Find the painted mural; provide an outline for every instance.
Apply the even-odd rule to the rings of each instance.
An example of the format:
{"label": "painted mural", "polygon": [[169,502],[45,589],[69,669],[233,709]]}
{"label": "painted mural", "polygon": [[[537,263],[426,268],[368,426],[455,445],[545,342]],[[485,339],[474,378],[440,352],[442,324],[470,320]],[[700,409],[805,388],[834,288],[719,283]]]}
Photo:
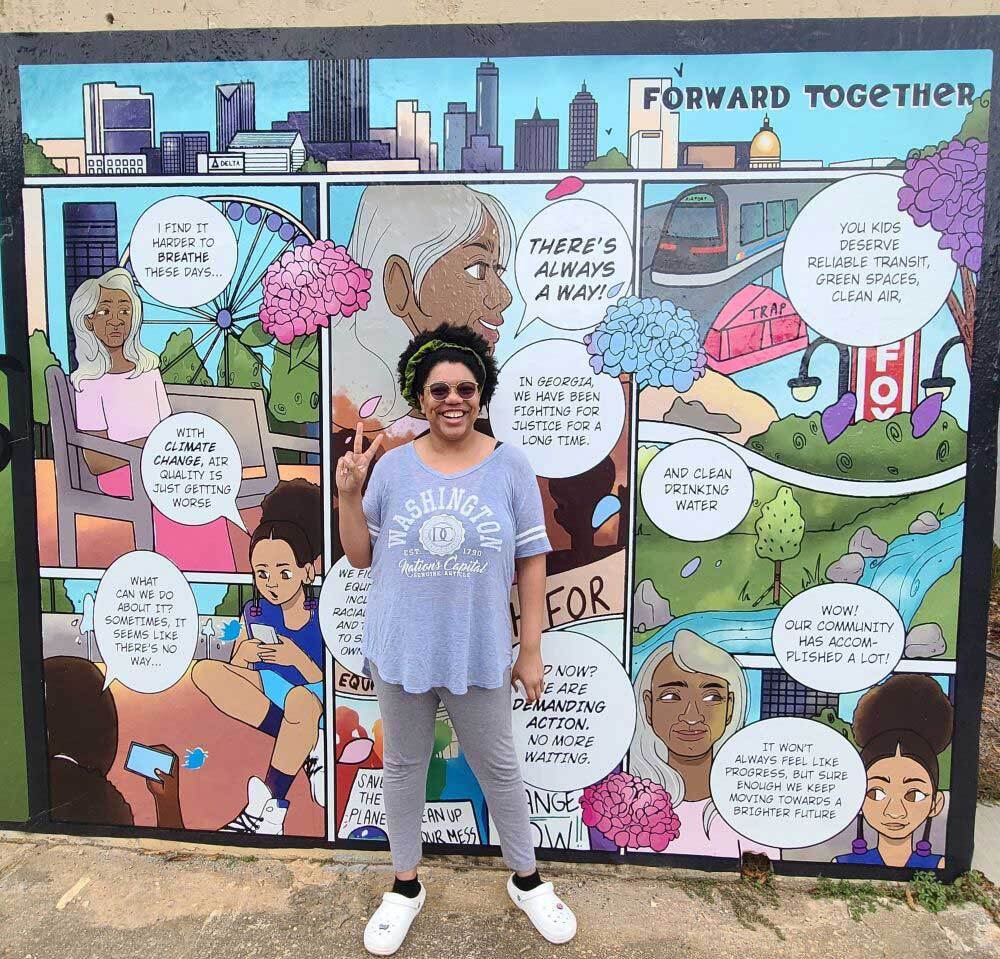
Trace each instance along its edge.
{"label": "painted mural", "polygon": [[[445,320],[470,325],[493,345],[501,384],[476,428],[523,449],[538,476],[553,552],[547,556],[544,697],[533,705],[514,693],[515,732],[538,847],[550,850],[733,860],[751,852],[784,861],[938,869],[946,864],[973,321],[982,257],[992,54],[974,50],[949,52],[286,61],[35,66],[21,68],[29,328],[51,816],[54,820],[300,837],[335,843],[384,842],[381,720],[359,653],[368,571],[351,568],[339,545],[334,467],[358,428],[385,451],[421,435],[425,425],[400,394],[395,360],[410,337]],[[489,809],[442,707],[427,782],[424,839],[452,849],[496,845]],[[518,642],[517,585],[510,602],[512,642]]]}

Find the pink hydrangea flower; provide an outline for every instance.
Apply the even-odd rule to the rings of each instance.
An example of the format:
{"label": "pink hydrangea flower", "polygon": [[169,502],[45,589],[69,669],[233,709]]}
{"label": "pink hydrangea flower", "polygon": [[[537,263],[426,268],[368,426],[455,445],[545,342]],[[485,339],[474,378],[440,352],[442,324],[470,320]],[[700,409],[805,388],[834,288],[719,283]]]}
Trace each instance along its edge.
{"label": "pink hydrangea flower", "polygon": [[268,268],[263,279],[263,300],[259,315],[264,330],[282,344],[289,344],[296,336],[312,334],[320,327],[328,327],[331,316],[352,316],[356,311],[366,309],[370,301],[371,271],[360,267],[348,254],[346,248],[327,239],[289,249]]}
{"label": "pink hydrangea flower", "polygon": [[680,821],[674,811],[669,793],[660,785],[624,772],[618,772],[610,775],[599,783],[585,788],[580,803],[584,825],[595,828],[621,848],[650,848],[660,853],[680,834]]}

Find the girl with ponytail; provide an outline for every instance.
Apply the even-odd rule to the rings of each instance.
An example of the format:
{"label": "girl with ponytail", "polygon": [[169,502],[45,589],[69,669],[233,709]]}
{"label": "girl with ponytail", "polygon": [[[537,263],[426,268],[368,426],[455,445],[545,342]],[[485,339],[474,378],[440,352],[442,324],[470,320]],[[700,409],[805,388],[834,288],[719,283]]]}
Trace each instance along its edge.
{"label": "girl with ponytail", "polygon": [[317,604],[312,591],[322,544],[322,501],[319,487],[302,479],[280,483],[262,502],[262,518],[251,539],[250,550],[254,597],[243,609],[243,630],[229,663],[200,659],[191,671],[194,684],[220,711],[260,730],[276,740],[266,778],[250,777],[247,807],[222,830],[281,835],[288,806],[287,794],[300,768],[306,771],[315,801],[321,805],[325,800],[322,739],[319,732],[322,714],[324,646],[319,624]]}
{"label": "girl with ponytail", "polygon": [[[928,870],[942,867],[945,859],[932,851],[930,840],[931,820],[942,812],[946,800],[940,789],[938,757],[951,741],[953,726],[953,706],[938,684],[927,675],[899,674],[868,691],[860,700],[854,713],[853,728],[867,775],[867,790],[858,818],[858,829],[851,853],[835,857],[835,863],[883,865]],[[865,822],[878,835],[876,846],[870,850],[863,831]]]}

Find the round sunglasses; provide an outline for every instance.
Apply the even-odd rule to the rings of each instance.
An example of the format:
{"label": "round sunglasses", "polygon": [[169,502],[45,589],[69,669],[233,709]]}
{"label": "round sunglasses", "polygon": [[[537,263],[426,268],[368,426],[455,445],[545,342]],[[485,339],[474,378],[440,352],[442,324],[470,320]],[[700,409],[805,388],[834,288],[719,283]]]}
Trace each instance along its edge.
{"label": "round sunglasses", "polygon": [[463,381],[453,387],[449,384],[441,382],[433,383],[426,387],[427,391],[434,400],[439,402],[445,400],[450,394],[453,388],[459,397],[464,400],[470,400],[479,392],[479,388],[478,384],[468,381]]}

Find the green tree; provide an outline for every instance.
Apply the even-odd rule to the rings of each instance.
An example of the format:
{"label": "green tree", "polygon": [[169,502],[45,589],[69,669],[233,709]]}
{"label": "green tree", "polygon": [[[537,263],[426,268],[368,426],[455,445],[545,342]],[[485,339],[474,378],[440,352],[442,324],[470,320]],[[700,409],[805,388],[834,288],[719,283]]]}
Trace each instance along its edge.
{"label": "green tree", "polygon": [[954,136],[934,144],[930,144],[922,148],[915,148],[909,151],[907,158],[919,158],[929,156],[945,148],[952,139],[956,139],[964,143],[973,137],[985,143],[988,138],[989,114],[991,94],[990,90],[986,90],[979,97],[975,99],[959,130]]}
{"label": "green tree", "polygon": [[[799,505],[788,486],[781,486],[771,501],[763,505],[760,517],[755,524],[756,540],[755,548],[758,556],[774,561],[774,571],[772,602],[780,606],[782,588],[791,597],[791,593],[781,582],[781,563],[799,555],[804,531],[804,523]],[[758,598],[758,604],[765,594]]]}
{"label": "green tree", "polygon": [[38,143],[30,139],[27,135],[23,135],[23,157],[25,176],[54,175],[64,175],[64,171],[55,166],[53,162],[46,156]]}
{"label": "green tree", "polygon": [[49,367],[60,365],[50,347],[45,332],[36,329],[29,337],[29,353],[33,416],[35,423],[45,425],[50,423],[50,414],[45,379],[45,372]]}
{"label": "green tree", "polygon": [[326,164],[311,157],[307,157],[305,161],[301,167],[299,172],[306,173],[326,173]]}
{"label": "green tree", "polygon": [[269,411],[276,420],[286,423],[303,424],[315,422],[318,416],[319,400],[319,363],[318,335],[297,337],[290,345],[274,344],[274,361],[271,369]]}
{"label": "green tree", "polygon": [[226,336],[225,345],[219,360],[216,378],[217,384],[221,386],[255,389],[263,389],[262,361],[259,355],[245,345],[235,336]]}
{"label": "green tree", "polygon": [[197,351],[193,346],[194,339],[193,332],[189,327],[185,329],[171,333],[160,357],[160,365],[161,375],[164,382],[174,384],[212,386],[212,382]]}
{"label": "green tree", "polygon": [[619,151],[616,147],[613,147],[604,154],[587,163],[585,169],[592,170],[611,170],[632,169],[626,156]]}

